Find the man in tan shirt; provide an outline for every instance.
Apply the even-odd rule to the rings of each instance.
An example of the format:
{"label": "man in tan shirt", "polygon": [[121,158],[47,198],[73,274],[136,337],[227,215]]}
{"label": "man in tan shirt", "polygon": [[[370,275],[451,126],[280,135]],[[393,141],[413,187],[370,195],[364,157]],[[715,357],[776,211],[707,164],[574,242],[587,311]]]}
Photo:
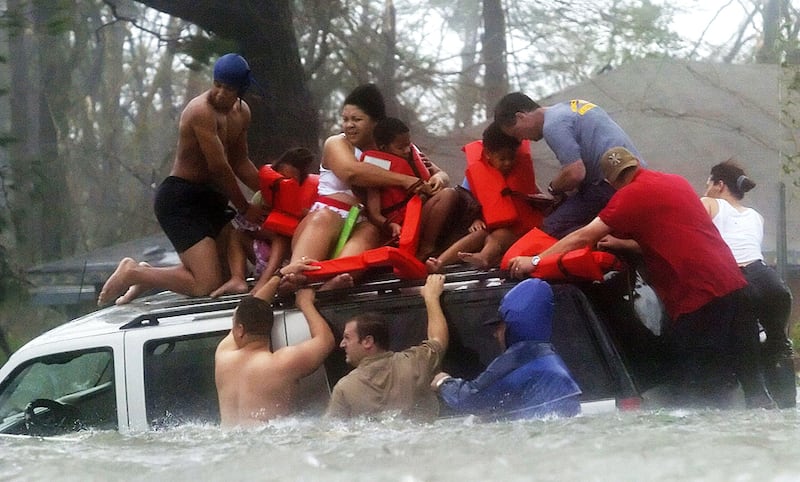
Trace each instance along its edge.
{"label": "man in tan shirt", "polygon": [[389,351],[389,331],[386,322],[378,314],[366,314],[355,317],[346,324],[340,346],[344,349],[347,363],[357,367],[335,384],[326,415],[333,417],[346,417],[374,414],[385,411],[397,411],[406,416],[425,419],[430,419],[438,415],[439,404],[435,394],[428,388],[433,377],[439,370],[449,341],[448,329],[440,301],[444,285],[444,275],[432,273],[420,293],[425,302],[428,320],[427,339],[420,344],[398,353]]}
{"label": "man in tan shirt", "polygon": [[307,265],[308,261],[297,261],[281,269],[260,289],[252,296],[244,297],[235,311],[231,332],[219,343],[215,357],[215,378],[218,394],[222,427],[257,425],[276,417],[289,415],[293,411],[298,381],[316,370],[335,347],[335,340],[328,324],[314,306],[314,290],[306,288],[296,292],[296,304],[302,311],[308,322],[311,338],[300,343],[272,351],[271,346],[271,335],[273,320],[271,302],[284,275],[314,268]]}

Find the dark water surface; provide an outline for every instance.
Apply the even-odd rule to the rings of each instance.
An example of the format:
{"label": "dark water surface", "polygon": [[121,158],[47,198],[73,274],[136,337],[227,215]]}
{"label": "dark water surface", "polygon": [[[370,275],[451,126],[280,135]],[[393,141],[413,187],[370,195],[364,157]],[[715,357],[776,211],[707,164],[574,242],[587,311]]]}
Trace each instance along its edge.
{"label": "dark water surface", "polygon": [[111,432],[85,432],[58,438],[0,437],[0,481],[162,480],[167,481],[245,480],[318,481],[526,481],[530,480],[609,481],[800,481],[800,417],[795,409],[776,411],[650,411],[588,415],[576,418],[514,422],[478,423],[472,418],[441,420],[426,425],[397,419],[341,422],[312,419],[283,419],[258,429],[243,431],[223,431],[214,426],[189,425],[157,432],[122,434]]}

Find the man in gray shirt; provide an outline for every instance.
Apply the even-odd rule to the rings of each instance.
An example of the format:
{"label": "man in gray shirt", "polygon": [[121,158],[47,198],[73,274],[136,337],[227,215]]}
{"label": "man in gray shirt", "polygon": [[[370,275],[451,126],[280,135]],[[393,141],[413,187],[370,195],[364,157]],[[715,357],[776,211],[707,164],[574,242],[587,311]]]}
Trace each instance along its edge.
{"label": "man in gray shirt", "polygon": [[560,238],[589,223],[605,205],[613,194],[613,189],[605,182],[599,167],[599,161],[602,154],[612,147],[624,146],[641,161],[641,157],[627,134],[604,110],[592,103],[582,100],[573,100],[545,107],[541,106],[524,94],[516,92],[505,95],[495,107],[495,120],[505,133],[521,140],[526,139],[537,141],[543,139],[555,154],[561,166],[561,170],[549,184],[548,190],[557,200],[558,208],[545,218],[542,229],[553,237]]}

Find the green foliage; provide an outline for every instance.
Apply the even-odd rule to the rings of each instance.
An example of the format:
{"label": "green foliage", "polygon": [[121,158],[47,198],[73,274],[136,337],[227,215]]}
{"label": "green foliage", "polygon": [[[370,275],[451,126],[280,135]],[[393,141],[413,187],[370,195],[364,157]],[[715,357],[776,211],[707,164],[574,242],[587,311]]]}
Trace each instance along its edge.
{"label": "green foliage", "polygon": [[[23,274],[16,268],[12,264],[8,251],[4,246],[0,245],[0,303],[12,298],[17,299],[25,296],[27,285]],[[0,232],[2,232],[4,226],[0,225]]]}
{"label": "green foliage", "polygon": [[[575,0],[571,2],[545,0],[538,2],[505,2],[508,45],[507,60],[512,87],[541,96],[592,77],[602,69],[616,66],[634,59],[658,56],[669,56],[687,47],[670,28],[674,10],[670,6],[635,0]],[[481,88],[482,78],[462,75],[465,70],[476,68],[483,73],[479,52],[482,46],[478,40],[473,54],[460,50],[476,18],[481,27],[480,3],[473,0],[423,2],[411,0],[395,0],[398,44],[394,46],[397,69],[394,76],[399,101],[417,114],[427,130],[444,134],[451,125],[441,120],[453,117],[452,107],[469,86],[458,85],[466,79]],[[312,91],[320,104],[327,125],[336,126],[339,106],[345,92],[358,83],[380,79],[383,67],[383,3],[364,0],[354,2],[298,0],[294,3],[299,44]],[[418,105],[426,105],[428,110],[420,111]],[[481,114],[484,110],[477,108],[474,115]],[[476,117],[473,122],[484,121]]]}
{"label": "green foliage", "polygon": [[188,57],[183,63],[192,71],[199,71],[206,68],[215,59],[225,53],[239,50],[239,46],[234,42],[230,40],[215,36],[210,36],[204,33],[200,33],[184,37],[179,40],[176,45],[176,52],[184,54]]}
{"label": "green foliage", "polygon": [[0,17],[0,26],[1,26],[8,31],[9,35],[18,35],[28,23],[25,19],[24,14],[21,10],[16,10],[6,9]]}
{"label": "green foliage", "polygon": [[792,185],[796,188],[800,188],[800,152],[800,65],[784,65],[783,72],[782,86],[784,90],[782,98],[781,113],[781,123],[790,137],[787,145],[793,146],[791,150],[783,153],[782,169],[785,175],[791,178]]}
{"label": "green foliage", "polygon": [[590,0],[577,0],[567,3],[555,0],[533,3],[526,2],[508,6],[509,60],[512,81],[523,91],[536,92],[541,96],[587,79],[600,72],[635,59],[670,56],[684,47],[682,40],[669,28],[675,11],[667,5],[656,5],[649,1],[609,0],[598,2]]}
{"label": "green foliage", "polygon": [[[2,25],[12,35],[32,35],[30,45],[43,47],[26,57],[33,85],[45,84],[43,117],[52,120],[58,146],[45,155],[31,155],[37,162],[22,161],[25,178],[18,181],[42,188],[51,177],[47,168],[58,160],[63,181],[52,183],[67,189],[74,219],[68,234],[77,236],[76,250],[90,249],[157,229],[149,208],[155,183],[167,173],[174,154],[176,120],[187,98],[197,93],[212,58],[226,51],[240,50],[233,42],[129,0],[112,2],[101,0],[22,0],[23,9],[3,12]],[[309,87],[323,119],[323,136],[338,130],[340,105],[344,95],[358,83],[384,78],[387,51],[393,54],[396,69],[392,72],[397,99],[419,129],[446,135],[452,127],[453,107],[461,98],[476,106],[484,97],[480,48],[480,0],[395,0],[398,44],[388,46],[383,40],[387,2],[368,0],[293,0],[295,28]],[[670,28],[673,11],[665,2],[622,0],[544,0],[536,2],[505,2],[511,87],[541,96],[595,76],[600,71],[637,58],[671,55],[685,47]],[[478,107],[459,118],[459,128],[484,121],[485,109]],[[18,139],[2,132],[0,146],[13,147]],[[41,24],[32,29],[33,12],[39,12]],[[46,195],[32,189],[25,192],[42,200]],[[239,2],[228,0],[221,5],[234,8]],[[42,99],[32,98],[27,105],[39,104]]]}

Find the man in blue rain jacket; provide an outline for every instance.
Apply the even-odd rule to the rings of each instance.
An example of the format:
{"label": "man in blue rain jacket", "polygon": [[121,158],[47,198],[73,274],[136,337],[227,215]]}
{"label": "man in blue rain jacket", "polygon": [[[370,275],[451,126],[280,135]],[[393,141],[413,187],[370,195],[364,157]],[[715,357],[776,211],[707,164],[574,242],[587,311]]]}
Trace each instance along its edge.
{"label": "man in blue rain jacket", "polygon": [[504,419],[537,418],[551,415],[562,416],[573,416],[580,413],[580,389],[571,376],[563,361],[550,343],[554,305],[552,289],[546,282],[532,277],[520,283],[505,295],[498,311],[499,317],[485,323],[495,325],[495,336],[504,351],[476,378],[470,381],[452,377],[444,372],[435,375],[431,385],[439,394],[443,402],[454,412],[460,414],[473,414],[489,420]]}

